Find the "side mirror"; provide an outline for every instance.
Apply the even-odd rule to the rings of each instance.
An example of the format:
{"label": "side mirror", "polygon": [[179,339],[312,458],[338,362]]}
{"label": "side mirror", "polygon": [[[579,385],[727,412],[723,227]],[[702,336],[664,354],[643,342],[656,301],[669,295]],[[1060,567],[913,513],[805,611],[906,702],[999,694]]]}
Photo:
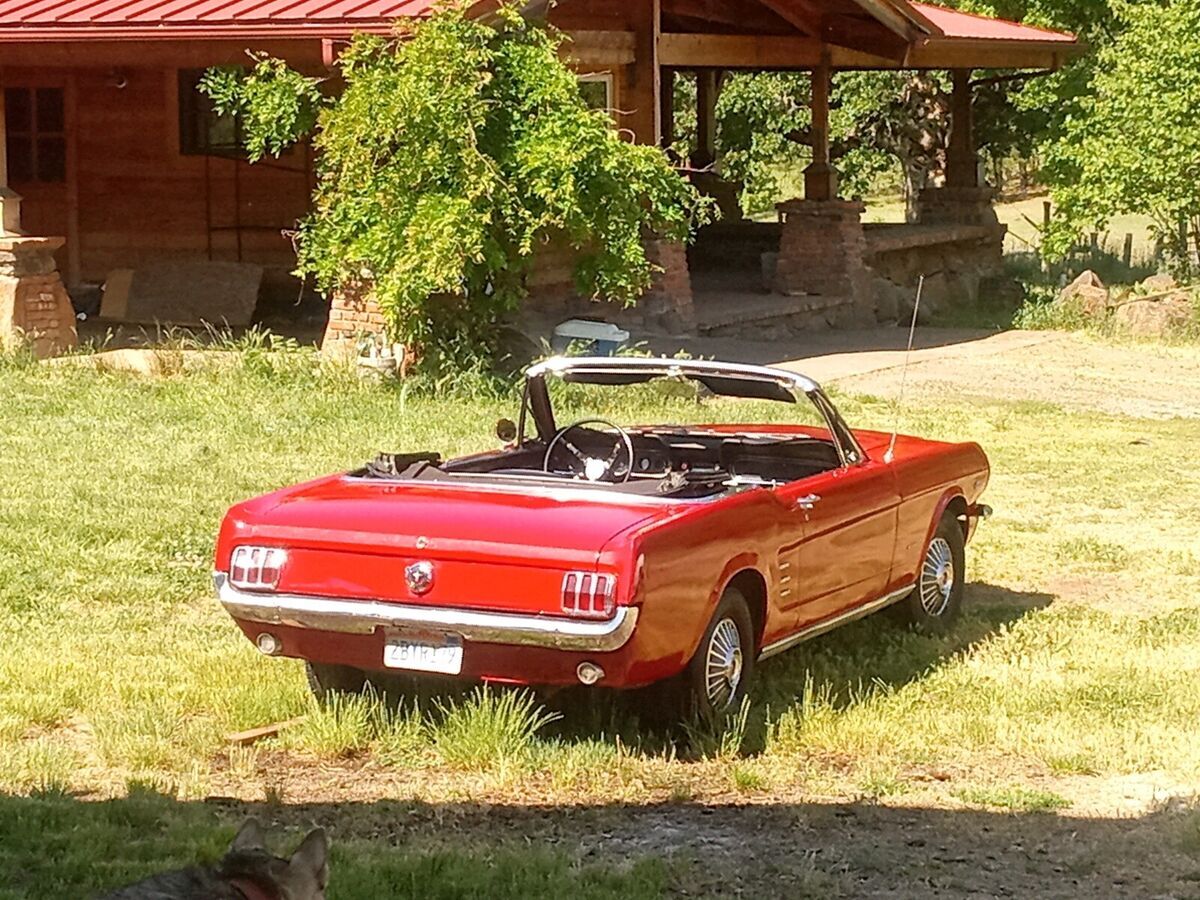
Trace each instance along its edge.
{"label": "side mirror", "polygon": [[516,424],[510,419],[506,418],[502,418],[497,421],[495,428],[495,436],[504,444],[509,444],[516,440],[518,434]]}

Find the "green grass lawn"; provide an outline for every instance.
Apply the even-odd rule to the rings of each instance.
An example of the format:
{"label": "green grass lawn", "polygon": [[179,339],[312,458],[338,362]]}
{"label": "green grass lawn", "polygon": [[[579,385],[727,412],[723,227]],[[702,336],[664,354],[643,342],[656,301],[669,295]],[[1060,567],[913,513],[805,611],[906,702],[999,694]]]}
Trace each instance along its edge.
{"label": "green grass lawn", "polygon": [[[961,627],[942,639],[896,631],[886,615],[860,622],[763,665],[749,709],[727,732],[678,741],[641,727],[634,704],[566,697],[547,723],[536,700],[484,692],[393,710],[370,698],[320,710],[309,700],[299,664],[261,658],[218,607],[210,583],[212,540],[224,508],[247,495],[362,462],[381,449],[436,449],[448,455],[489,447],[494,419],[515,413],[514,401],[448,384],[433,392],[358,383],[300,351],[278,358],[248,353],[233,366],[154,379],[0,360],[0,898],[73,896],[221,849],[236,824],[197,802],[213,795],[290,804],[398,796],[422,803],[638,804],[736,798],[757,802],[827,796],[1031,811],[1069,808],[1075,785],[1154,772],[1174,785],[1200,787],[1200,522],[1198,518],[1200,422],[1068,413],[1052,405],[947,399],[914,403],[905,428],[931,437],[980,441],[991,456],[995,473],[986,498],[998,511],[968,550],[968,607]],[[656,896],[680,871],[652,860],[613,871],[559,852],[442,847],[386,853],[363,835],[339,841],[332,897],[472,896],[470,884],[502,885],[486,896],[528,896],[552,881],[582,897]],[[304,724],[254,748],[229,749],[224,734],[304,714]],[[888,427],[891,407],[870,397],[838,397],[849,420],[864,427]],[[640,400],[604,412],[620,421],[661,420],[663,412]],[[673,411],[697,420],[730,416],[729,404],[672,404]],[[70,847],[41,846],[47,832]],[[788,417],[783,406],[753,416]]]}

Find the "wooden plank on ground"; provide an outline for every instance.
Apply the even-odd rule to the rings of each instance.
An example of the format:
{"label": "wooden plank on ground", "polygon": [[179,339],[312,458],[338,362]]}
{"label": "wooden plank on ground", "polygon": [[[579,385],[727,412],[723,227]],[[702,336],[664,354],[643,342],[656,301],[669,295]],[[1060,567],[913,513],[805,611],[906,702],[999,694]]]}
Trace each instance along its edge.
{"label": "wooden plank on ground", "polygon": [[274,723],[245,731],[226,734],[226,743],[241,746],[247,746],[267,738],[276,736],[285,729],[296,726],[305,720],[305,716],[298,717]]}

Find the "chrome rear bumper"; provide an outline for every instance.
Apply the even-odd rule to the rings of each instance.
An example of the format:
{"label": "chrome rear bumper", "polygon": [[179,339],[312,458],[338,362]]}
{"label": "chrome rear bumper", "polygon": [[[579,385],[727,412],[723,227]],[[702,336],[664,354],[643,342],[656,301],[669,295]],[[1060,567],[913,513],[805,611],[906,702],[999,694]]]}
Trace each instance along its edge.
{"label": "chrome rear bumper", "polygon": [[337,633],[369,635],[381,627],[446,630],[471,641],[587,652],[612,652],[624,646],[632,636],[638,617],[638,608],[621,606],[610,621],[581,621],[557,617],[484,612],[453,608],[418,606],[387,602],[239,591],[231,585],[225,573],[217,572],[213,575],[218,597],[228,613],[237,620]]}

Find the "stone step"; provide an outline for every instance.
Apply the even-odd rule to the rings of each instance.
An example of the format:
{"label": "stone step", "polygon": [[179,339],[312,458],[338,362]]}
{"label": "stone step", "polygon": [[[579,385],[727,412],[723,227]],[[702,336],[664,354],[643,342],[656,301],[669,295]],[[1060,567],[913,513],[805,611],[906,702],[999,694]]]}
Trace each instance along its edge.
{"label": "stone step", "polygon": [[759,332],[802,330],[823,327],[828,324],[825,320],[839,309],[852,303],[850,297],[813,296],[789,296],[774,294],[721,292],[717,294],[698,293],[693,297],[698,331],[702,334],[752,334]]}

